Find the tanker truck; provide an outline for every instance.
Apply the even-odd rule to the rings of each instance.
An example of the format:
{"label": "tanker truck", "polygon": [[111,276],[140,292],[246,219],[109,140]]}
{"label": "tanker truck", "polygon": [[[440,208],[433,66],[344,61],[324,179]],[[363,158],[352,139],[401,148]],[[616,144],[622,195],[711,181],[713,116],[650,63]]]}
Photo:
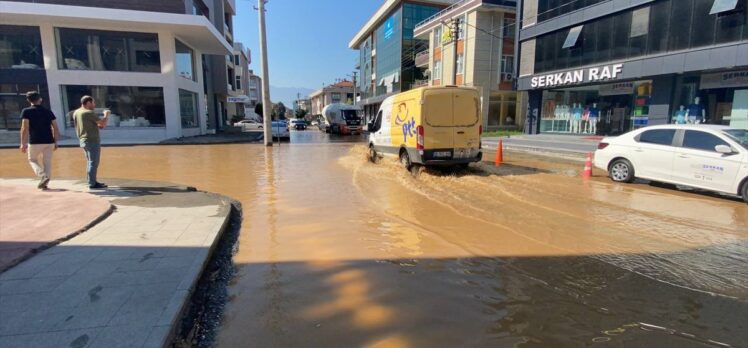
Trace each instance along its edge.
{"label": "tanker truck", "polygon": [[358,106],[337,103],[328,105],[323,110],[323,116],[326,122],[325,132],[332,134],[347,134],[362,133],[362,128],[363,121],[361,116],[362,108]]}

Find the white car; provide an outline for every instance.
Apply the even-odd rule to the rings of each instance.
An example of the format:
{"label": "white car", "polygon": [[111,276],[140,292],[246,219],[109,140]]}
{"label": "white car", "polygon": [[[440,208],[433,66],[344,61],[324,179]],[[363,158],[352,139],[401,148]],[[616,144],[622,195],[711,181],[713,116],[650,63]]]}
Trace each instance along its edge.
{"label": "white car", "polygon": [[640,178],[741,196],[748,203],[748,130],[712,125],[663,125],[648,127],[633,131],[614,138],[605,138],[600,143],[594,157],[595,167],[608,171],[610,178],[617,182],[632,182],[636,178]]}
{"label": "white car", "polygon": [[272,136],[275,138],[290,138],[290,133],[288,128],[288,124],[286,121],[278,120],[276,121],[272,121]]}
{"label": "white car", "polygon": [[234,126],[240,127],[244,130],[259,130],[263,129],[263,125],[262,123],[255,120],[244,120],[234,123]]}

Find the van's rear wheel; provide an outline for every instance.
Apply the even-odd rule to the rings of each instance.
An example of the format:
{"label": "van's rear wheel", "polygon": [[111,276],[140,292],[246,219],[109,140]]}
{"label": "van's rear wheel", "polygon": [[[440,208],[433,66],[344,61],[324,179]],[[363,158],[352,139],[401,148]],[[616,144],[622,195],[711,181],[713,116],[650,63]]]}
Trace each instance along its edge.
{"label": "van's rear wheel", "polygon": [[403,167],[407,170],[409,171],[411,170],[413,166],[408,154],[407,150],[402,150],[400,154],[400,162]]}
{"label": "van's rear wheel", "polygon": [[748,203],[748,180],[746,180],[743,184],[742,189],[741,191],[743,200],[747,203]]}
{"label": "van's rear wheel", "polygon": [[370,162],[375,163],[377,162],[378,158],[378,154],[372,145],[369,149],[369,155],[368,155]]}

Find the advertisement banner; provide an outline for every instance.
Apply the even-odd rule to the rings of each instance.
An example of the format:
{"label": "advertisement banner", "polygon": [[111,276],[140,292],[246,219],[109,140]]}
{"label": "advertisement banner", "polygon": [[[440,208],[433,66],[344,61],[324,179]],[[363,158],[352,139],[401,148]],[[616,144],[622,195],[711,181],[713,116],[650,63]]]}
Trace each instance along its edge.
{"label": "advertisement banner", "polygon": [[634,82],[623,82],[622,83],[618,83],[602,85],[599,88],[599,95],[602,96],[627,95],[632,95],[634,92]]}
{"label": "advertisement banner", "polygon": [[702,74],[701,78],[700,89],[714,89],[723,88],[744,87],[748,87],[748,70],[741,71],[735,71],[719,73],[706,74]]}

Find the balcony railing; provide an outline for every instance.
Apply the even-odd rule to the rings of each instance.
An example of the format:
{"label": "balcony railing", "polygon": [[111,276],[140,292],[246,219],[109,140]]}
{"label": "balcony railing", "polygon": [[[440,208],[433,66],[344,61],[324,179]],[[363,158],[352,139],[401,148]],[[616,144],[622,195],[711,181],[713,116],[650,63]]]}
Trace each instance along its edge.
{"label": "balcony railing", "polygon": [[416,54],[415,59],[415,66],[417,67],[421,67],[428,66],[429,62],[429,50],[425,50]]}

